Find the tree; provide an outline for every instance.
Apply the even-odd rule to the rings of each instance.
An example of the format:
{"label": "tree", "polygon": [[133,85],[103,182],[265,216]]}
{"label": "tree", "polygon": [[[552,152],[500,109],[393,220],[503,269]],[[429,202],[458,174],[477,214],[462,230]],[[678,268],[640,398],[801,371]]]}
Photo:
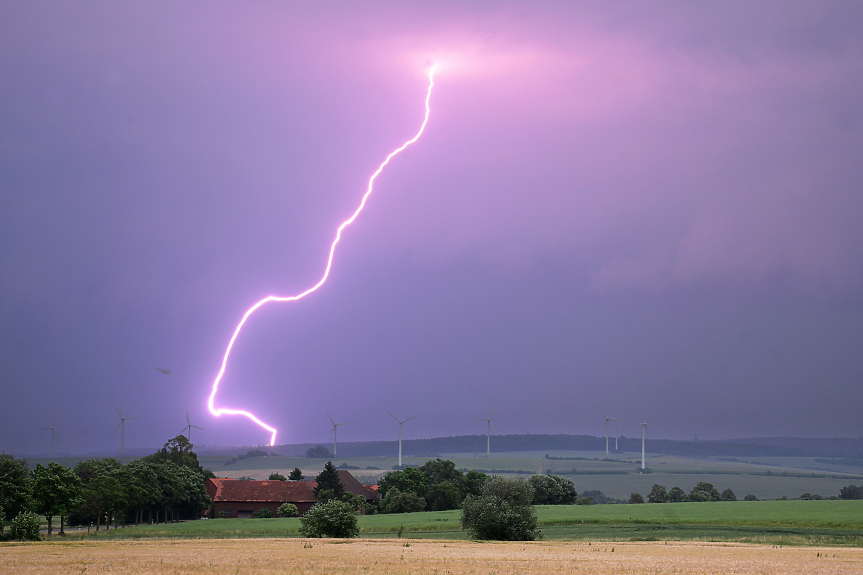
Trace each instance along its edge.
{"label": "tree", "polygon": [[520,541],[532,540],[541,535],[537,528],[537,519],[532,503],[534,495],[533,489],[528,482],[521,478],[492,477],[484,484],[479,497],[467,496],[463,503],[461,519],[462,528],[468,531],[472,537],[478,539]]}
{"label": "tree", "polygon": [[46,516],[48,524],[47,534],[50,538],[52,531],[52,520],[54,516],[61,516],[60,534],[64,534],[64,528],[65,518],[71,510],[81,506],[83,502],[81,481],[73,471],[66,467],[54,462],[50,462],[47,467],[37,464],[31,475],[32,479],[34,506],[35,511]]}
{"label": "tree", "polygon": [[533,505],[570,505],[575,503],[578,495],[573,482],[569,479],[558,475],[544,475],[538,474],[530,477],[528,481],[534,490],[534,494]]}
{"label": "tree", "polygon": [[379,480],[378,485],[378,493],[384,498],[390,489],[395,488],[404,493],[409,492],[413,493],[423,499],[428,491],[428,480],[427,476],[415,468],[409,467],[403,470],[393,471],[388,473]]}
{"label": "tree", "polygon": [[334,466],[331,461],[328,461],[321,472],[315,478],[317,485],[314,490],[314,494],[318,497],[320,492],[327,490],[332,491],[333,498],[340,499],[345,491],[344,486],[338,474],[338,470]]}
{"label": "tree", "polygon": [[143,457],[143,460],[154,463],[161,463],[170,462],[176,465],[186,467],[202,475],[203,477],[204,471],[197,458],[196,454],[193,450],[194,445],[183,435],[178,435],[165,443],[162,449],[150,455]]}
{"label": "tree", "polygon": [[688,496],[689,501],[698,502],[717,501],[721,501],[721,496],[718,490],[709,482],[703,481],[697,483]]}
{"label": "tree", "polygon": [[648,503],[665,503],[668,498],[668,494],[664,486],[659,484],[654,484],[648,496]]}
{"label": "tree", "polygon": [[847,485],[847,486],[840,488],[839,495],[840,499],[847,500],[852,500],[863,499],[863,485],[860,486],[856,486],[852,484]]}
{"label": "tree", "polygon": [[152,514],[153,507],[161,501],[162,495],[157,467],[160,465],[142,459],[132,461],[125,466],[127,482],[126,488],[127,492],[127,503],[133,512],[135,525],[139,525],[143,519],[143,514],[146,509]]}
{"label": "tree", "polygon": [[325,503],[320,503],[315,505],[300,519],[302,532],[305,537],[332,537],[349,538],[359,536],[357,514],[348,503],[335,499]]}
{"label": "tree", "polygon": [[736,494],[729,488],[724,490],[721,494],[721,501],[738,501]]}
{"label": "tree", "polygon": [[750,493],[751,494],[747,494],[744,498],[744,501],[758,501],[758,499],[755,495]]}
{"label": "tree", "polygon": [[469,470],[464,474],[465,495],[470,495],[479,496],[482,487],[489,478],[487,474],[483,472],[475,470]]}
{"label": "tree", "polygon": [[670,503],[678,503],[685,502],[687,499],[686,493],[678,486],[676,486],[671,488],[668,492],[666,501]]}
{"label": "tree", "polygon": [[269,475],[268,480],[287,481],[287,477],[279,473],[275,472],[274,472]]}
{"label": "tree", "polygon": [[394,513],[407,513],[423,511],[426,505],[426,500],[412,492],[401,492],[397,487],[392,487],[387,491],[386,496],[381,499],[378,508],[380,512],[385,514]]}
{"label": "tree", "polygon": [[114,511],[119,508],[127,506],[127,502],[125,486],[118,478],[123,467],[115,458],[106,458],[104,459],[92,459],[79,462],[73,470],[81,481],[83,488],[83,495],[84,503],[78,511],[86,519],[95,520],[97,532],[100,527],[102,518],[106,517],[106,527],[114,515]]}
{"label": "tree", "polygon": [[425,508],[429,511],[442,511],[460,508],[463,498],[463,492],[454,484],[447,482],[440,482],[430,487],[425,497],[426,504]]}
{"label": "tree", "polygon": [[280,517],[298,517],[299,513],[298,509],[296,505],[291,503],[284,503],[277,509],[277,515]]}
{"label": "tree", "polygon": [[22,540],[37,541],[41,540],[40,529],[40,524],[38,516],[30,510],[17,514],[10,523],[10,537],[14,540]]}
{"label": "tree", "polygon": [[306,455],[307,458],[330,458],[334,455],[325,447],[320,445],[313,448],[309,448]]}
{"label": "tree", "polygon": [[644,499],[642,495],[636,492],[632,492],[628,501],[629,504],[642,504],[644,503]]}
{"label": "tree", "polygon": [[303,481],[305,478],[302,471],[299,467],[295,467],[289,474],[288,479],[292,481]]}
{"label": "tree", "polygon": [[29,510],[32,503],[31,496],[31,486],[26,459],[15,459],[12,455],[0,452],[0,506],[8,517],[14,517],[23,512]]}

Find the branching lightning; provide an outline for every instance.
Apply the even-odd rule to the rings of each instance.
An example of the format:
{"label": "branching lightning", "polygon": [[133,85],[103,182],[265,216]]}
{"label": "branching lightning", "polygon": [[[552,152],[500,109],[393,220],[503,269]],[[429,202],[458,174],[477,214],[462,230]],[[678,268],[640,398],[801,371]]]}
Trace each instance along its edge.
{"label": "branching lightning", "polygon": [[232,334],[223,358],[220,369],[213,383],[208,402],[208,409],[214,416],[229,415],[240,415],[248,418],[271,433],[270,446],[275,444],[277,429],[265,423],[253,414],[247,411],[228,408],[216,408],[214,404],[219,384],[225,373],[230,354],[235,342],[248,318],[258,309],[269,302],[286,302],[299,300],[315,291],[324,284],[328,277],[330,272],[336,247],[341,239],[342,231],[359,216],[373,190],[374,181],[391,159],[419,139],[423,132],[429,119],[430,110],[429,103],[433,84],[434,65],[429,68],[429,84],[425,104],[425,115],[421,126],[416,135],[388,155],[369,179],[368,186],[356,211],[338,227],[335,238],[331,245],[325,270],[320,280],[311,287],[296,296],[268,296],[260,300],[247,310]]}

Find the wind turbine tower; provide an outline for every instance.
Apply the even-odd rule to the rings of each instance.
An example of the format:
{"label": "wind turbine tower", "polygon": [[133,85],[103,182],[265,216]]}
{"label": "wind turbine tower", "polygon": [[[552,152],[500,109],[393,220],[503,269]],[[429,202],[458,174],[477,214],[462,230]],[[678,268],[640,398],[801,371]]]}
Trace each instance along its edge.
{"label": "wind turbine tower", "polygon": [[124,439],[125,425],[125,421],[129,419],[137,419],[137,417],[124,417],[120,412],[117,406],[115,404],[115,408],[120,418],[120,422],[114,432],[116,435],[117,430],[121,430],[121,457],[125,456],[124,455]]}
{"label": "wind turbine tower", "polygon": [[332,436],[334,443],[333,456],[335,457],[337,454],[337,430],[338,426],[347,424],[345,423],[335,423],[331,416],[327,412],[327,415],[333,425],[330,436]]}
{"label": "wind turbine tower", "polygon": [[478,419],[478,421],[483,421],[487,422],[487,457],[490,457],[490,432],[494,427],[491,420],[496,410],[491,413],[490,418],[482,419]]}
{"label": "wind turbine tower", "polygon": [[194,428],[203,431],[204,429],[197,426],[191,424],[189,416],[188,411],[186,411],[187,422],[187,426],[185,426],[182,431],[186,432],[186,436],[191,444],[191,429]]}
{"label": "wind turbine tower", "polygon": [[608,460],[609,458],[609,421],[618,419],[617,418],[609,417],[601,406],[600,406],[603,413],[605,417],[605,421],[604,425],[606,430],[606,455],[605,459]]}
{"label": "wind turbine tower", "polygon": [[641,425],[643,429],[642,436],[642,458],[641,469],[644,470],[646,469],[645,458],[645,444],[646,432],[647,424],[645,420]]}
{"label": "wind turbine tower", "polygon": [[51,430],[51,457],[53,460],[54,454],[54,439],[57,435],[55,431],[55,428],[60,419],[58,418],[54,425],[50,427],[45,427],[39,428],[45,430]]}
{"label": "wind turbine tower", "polygon": [[615,438],[615,451],[618,452],[618,441],[619,433],[618,426],[619,425],[615,424],[615,429],[616,433]]}
{"label": "wind turbine tower", "polygon": [[394,415],[391,412],[387,411],[399,424],[399,445],[398,466],[401,467],[402,465],[402,424],[409,421],[419,416],[414,416],[405,420],[400,420]]}

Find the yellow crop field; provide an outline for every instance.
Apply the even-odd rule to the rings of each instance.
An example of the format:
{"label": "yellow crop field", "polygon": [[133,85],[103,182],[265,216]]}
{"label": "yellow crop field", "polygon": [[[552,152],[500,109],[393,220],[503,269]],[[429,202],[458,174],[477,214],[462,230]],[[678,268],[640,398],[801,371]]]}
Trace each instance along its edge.
{"label": "yellow crop field", "polygon": [[577,573],[582,574],[715,574],[863,573],[863,548],[778,547],[727,543],[673,542],[602,543],[598,544],[557,542],[495,543],[419,540],[349,540],[245,539],[241,540],[182,540],[135,542],[52,542],[25,544],[3,544],[0,548],[0,572],[24,575],[87,574],[153,574],[190,575],[205,574],[264,575],[288,573],[318,575],[331,573],[460,575]]}

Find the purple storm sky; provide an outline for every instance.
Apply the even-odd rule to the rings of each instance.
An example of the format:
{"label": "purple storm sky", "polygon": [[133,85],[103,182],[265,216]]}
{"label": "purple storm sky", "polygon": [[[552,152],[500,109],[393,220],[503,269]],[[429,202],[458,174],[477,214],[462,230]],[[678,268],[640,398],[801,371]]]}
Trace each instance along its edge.
{"label": "purple storm sky", "polygon": [[47,453],[50,433],[38,429],[60,420],[55,452],[118,449],[116,404],[128,417],[126,448],[157,446],[181,431],[188,409],[200,444],[260,444],[269,434],[244,418],[209,415],[206,400],[230,335],[245,309],[266,295],[295,295],[320,279],[335,229],[356,207],[370,175],[388,153],[415,134],[422,120],[427,62],[439,63],[427,132],[381,174],[365,211],[343,236],[328,283],[301,302],[268,305],[252,317],[234,349],[217,404],[250,410],[279,429],[278,443],[326,442],[332,418],[346,423],[339,440],[396,439],[398,427],[386,411],[416,419],[404,427],[407,438],[480,433],[491,410],[498,433],[600,433],[603,408],[618,419],[620,434],[638,436],[645,417],[653,437],[863,436],[863,5],[857,2],[484,3],[128,3],[4,2],[0,13],[0,450]]}

